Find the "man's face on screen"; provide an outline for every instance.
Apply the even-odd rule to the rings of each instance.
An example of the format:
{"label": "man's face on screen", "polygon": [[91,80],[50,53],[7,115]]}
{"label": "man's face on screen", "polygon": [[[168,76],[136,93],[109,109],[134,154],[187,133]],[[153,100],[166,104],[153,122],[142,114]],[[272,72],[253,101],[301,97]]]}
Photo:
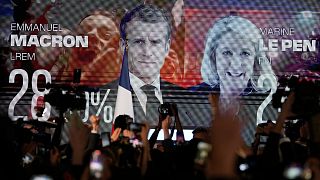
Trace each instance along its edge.
{"label": "man's face on screen", "polygon": [[165,58],[168,52],[169,46],[169,42],[167,39],[167,26],[166,22],[151,23],[147,23],[140,21],[135,21],[133,20],[127,24],[127,28],[126,32],[127,34],[127,38],[129,66],[129,71],[138,77],[143,80],[146,79],[152,80],[151,82],[157,77],[159,76],[161,67],[163,66]]}
{"label": "man's face on screen", "polygon": [[245,89],[250,78],[253,73],[253,67],[256,54],[255,48],[252,42],[248,39],[239,35],[232,33],[226,33],[223,37],[218,40],[218,45],[213,55],[215,55],[216,66],[220,81],[220,89],[225,92],[232,93],[241,93]]}

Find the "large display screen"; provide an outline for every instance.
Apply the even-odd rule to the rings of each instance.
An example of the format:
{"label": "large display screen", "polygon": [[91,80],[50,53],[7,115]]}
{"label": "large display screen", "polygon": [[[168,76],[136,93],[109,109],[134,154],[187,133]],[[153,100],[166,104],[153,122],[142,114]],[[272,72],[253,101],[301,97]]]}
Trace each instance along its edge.
{"label": "large display screen", "polygon": [[[270,120],[276,120],[279,111],[272,106],[272,94],[276,92],[278,85],[278,79],[284,75],[319,73],[320,53],[320,3],[316,0],[270,0],[266,1],[254,0],[149,0],[132,0],[128,1],[118,0],[36,0],[32,1],[4,0],[0,7],[1,31],[0,38],[1,48],[1,86],[0,115],[9,117],[14,121],[21,119],[25,120],[36,119],[43,121],[59,116],[59,112],[71,107],[80,109],[82,121],[87,123],[91,114],[100,116],[102,132],[111,131],[123,54],[123,42],[121,38],[120,22],[126,12],[142,4],[152,4],[162,9],[171,28],[170,38],[166,39],[167,32],[162,30],[162,23],[144,26],[138,23],[129,25],[148,35],[136,38],[133,28],[126,31],[129,70],[134,77],[130,76],[134,108],[143,108],[141,112],[135,111],[134,119],[138,122],[146,121],[153,127],[159,123],[154,113],[149,119],[144,116],[146,97],[140,96],[136,88],[139,84],[142,76],[155,75],[156,97],[158,101],[153,102],[156,107],[161,103],[168,102],[177,104],[180,118],[184,129],[193,129],[199,126],[210,126],[212,112],[207,94],[214,93],[224,97],[230,94],[237,94],[239,102],[237,116],[245,123],[243,137],[248,144],[252,142],[257,124]],[[37,114],[38,107],[45,108],[41,118]],[[158,58],[159,62],[148,62]]]}

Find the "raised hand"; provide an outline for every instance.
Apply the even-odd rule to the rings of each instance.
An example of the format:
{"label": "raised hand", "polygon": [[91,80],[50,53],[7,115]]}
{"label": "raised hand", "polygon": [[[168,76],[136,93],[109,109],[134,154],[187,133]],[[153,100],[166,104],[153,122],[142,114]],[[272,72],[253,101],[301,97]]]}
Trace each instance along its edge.
{"label": "raised hand", "polygon": [[112,134],[111,137],[111,142],[114,142],[118,140],[121,132],[121,128],[116,128]]}
{"label": "raised hand", "polygon": [[69,134],[70,144],[73,151],[72,159],[72,163],[76,165],[80,165],[83,163],[83,159],[88,142],[89,134],[89,129],[83,124],[79,114],[75,111],[74,110],[70,118]]}

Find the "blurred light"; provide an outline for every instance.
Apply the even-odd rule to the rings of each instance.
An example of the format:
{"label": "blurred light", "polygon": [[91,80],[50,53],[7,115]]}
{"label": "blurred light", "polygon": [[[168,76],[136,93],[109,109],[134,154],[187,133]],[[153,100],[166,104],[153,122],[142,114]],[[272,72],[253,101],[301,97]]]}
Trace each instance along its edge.
{"label": "blurred light", "polygon": [[249,167],[250,166],[246,163],[242,163],[244,164],[240,164],[239,167],[240,171],[246,171]]}
{"label": "blurred light", "polygon": [[32,180],[52,180],[54,179],[49,176],[44,174],[40,174],[38,175],[34,175],[29,179]]}
{"label": "blurred light", "polygon": [[290,89],[287,85],[285,88],[285,92],[286,90],[287,92],[291,90]]}
{"label": "blurred light", "polygon": [[288,97],[281,97],[281,103],[284,103],[287,98]]}
{"label": "blurred light", "polygon": [[301,176],[302,172],[302,169],[300,167],[296,166],[291,166],[287,168],[284,172],[284,177],[288,179],[295,179]]}

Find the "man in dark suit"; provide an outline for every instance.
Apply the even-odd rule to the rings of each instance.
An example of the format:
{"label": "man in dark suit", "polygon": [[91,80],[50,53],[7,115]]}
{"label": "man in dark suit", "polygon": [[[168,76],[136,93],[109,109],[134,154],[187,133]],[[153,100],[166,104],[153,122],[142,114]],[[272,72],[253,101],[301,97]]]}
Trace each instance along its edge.
{"label": "man in dark suit", "polygon": [[[161,90],[161,86],[168,84],[160,79],[160,70],[169,51],[171,31],[170,23],[162,10],[154,6],[148,5],[140,5],[125,14],[120,23],[121,43],[121,48],[122,52],[126,49],[128,57],[129,69],[129,74],[133,97],[135,120],[140,121],[157,121],[158,114],[157,111],[159,104],[163,104],[163,96]],[[117,81],[107,84],[106,88],[111,88],[111,89],[117,85]]]}
{"label": "man in dark suit", "polygon": [[[160,79],[160,72],[170,48],[171,27],[170,23],[162,10],[154,6],[144,4],[146,5],[141,5],[126,13],[124,17],[122,18],[120,26],[121,40],[121,48],[123,52],[126,49],[128,57],[129,69],[129,74],[133,97],[134,115],[135,122],[148,121],[151,126],[157,125],[159,116],[158,109],[159,105],[165,102],[173,102],[178,103],[179,115],[181,115],[182,125],[192,126],[194,122],[188,116],[186,112],[192,109],[189,105],[193,101],[190,97],[189,91],[173,84]],[[110,89],[116,89],[118,80],[103,87],[105,88]],[[110,91],[111,97],[115,97],[112,94],[117,91]],[[184,108],[181,113],[180,108]],[[183,107],[188,107],[187,109]]]}

